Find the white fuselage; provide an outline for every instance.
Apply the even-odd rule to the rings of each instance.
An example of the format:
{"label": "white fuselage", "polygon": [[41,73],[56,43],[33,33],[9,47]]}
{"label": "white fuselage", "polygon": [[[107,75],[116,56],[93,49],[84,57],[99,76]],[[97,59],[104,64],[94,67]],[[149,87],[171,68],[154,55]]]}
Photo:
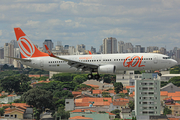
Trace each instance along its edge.
{"label": "white fuselage", "polygon": [[[178,63],[174,60],[165,55],[153,53],[129,53],[125,54],[106,54],[86,55],[77,55],[61,56],[61,58],[66,58],[71,60],[78,61],[84,63],[90,63],[100,65],[100,66],[105,65],[112,65],[116,66],[116,71],[136,70],[155,70],[164,68],[168,68],[177,64]],[[22,60],[22,63],[31,67],[45,70],[49,71],[66,72],[75,72],[77,69],[68,65],[68,62],[51,57],[47,56],[48,57],[41,57],[27,58],[32,60],[29,62],[23,62]]]}

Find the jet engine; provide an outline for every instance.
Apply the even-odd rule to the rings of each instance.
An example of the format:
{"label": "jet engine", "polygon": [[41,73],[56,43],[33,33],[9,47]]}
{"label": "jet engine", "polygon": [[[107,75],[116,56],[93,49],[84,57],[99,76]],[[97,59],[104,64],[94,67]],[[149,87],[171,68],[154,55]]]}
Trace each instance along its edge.
{"label": "jet engine", "polygon": [[116,70],[116,66],[112,65],[102,65],[104,66],[99,66],[98,69],[98,73],[101,74],[114,74]]}

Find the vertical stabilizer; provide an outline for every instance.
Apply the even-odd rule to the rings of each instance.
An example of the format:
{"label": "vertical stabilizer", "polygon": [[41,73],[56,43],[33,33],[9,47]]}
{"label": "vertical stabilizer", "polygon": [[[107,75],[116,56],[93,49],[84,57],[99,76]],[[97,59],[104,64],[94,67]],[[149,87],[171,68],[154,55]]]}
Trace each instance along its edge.
{"label": "vertical stabilizer", "polygon": [[32,42],[21,29],[22,28],[17,27],[19,28],[14,28],[15,33],[19,48],[20,48],[21,57],[24,58],[28,58],[37,57],[50,56],[46,53],[42,52],[37,49],[37,48]]}

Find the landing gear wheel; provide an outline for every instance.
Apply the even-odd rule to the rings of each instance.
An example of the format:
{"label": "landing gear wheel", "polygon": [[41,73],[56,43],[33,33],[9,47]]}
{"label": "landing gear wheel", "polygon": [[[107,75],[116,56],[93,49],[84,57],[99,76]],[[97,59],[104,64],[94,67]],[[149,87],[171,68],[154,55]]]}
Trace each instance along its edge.
{"label": "landing gear wheel", "polygon": [[93,79],[93,75],[92,74],[88,74],[87,78],[88,76],[88,79]]}
{"label": "landing gear wheel", "polygon": [[93,77],[97,80],[99,80],[100,76],[99,74],[98,74]]}

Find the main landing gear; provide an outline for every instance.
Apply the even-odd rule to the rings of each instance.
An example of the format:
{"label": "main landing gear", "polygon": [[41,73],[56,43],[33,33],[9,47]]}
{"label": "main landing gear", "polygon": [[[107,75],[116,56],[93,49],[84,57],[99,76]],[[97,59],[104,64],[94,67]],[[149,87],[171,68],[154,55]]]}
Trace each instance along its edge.
{"label": "main landing gear", "polygon": [[89,73],[87,77],[89,78],[87,79],[94,79],[99,80],[100,76],[101,75],[97,74],[93,76],[92,73],[90,75]]}

